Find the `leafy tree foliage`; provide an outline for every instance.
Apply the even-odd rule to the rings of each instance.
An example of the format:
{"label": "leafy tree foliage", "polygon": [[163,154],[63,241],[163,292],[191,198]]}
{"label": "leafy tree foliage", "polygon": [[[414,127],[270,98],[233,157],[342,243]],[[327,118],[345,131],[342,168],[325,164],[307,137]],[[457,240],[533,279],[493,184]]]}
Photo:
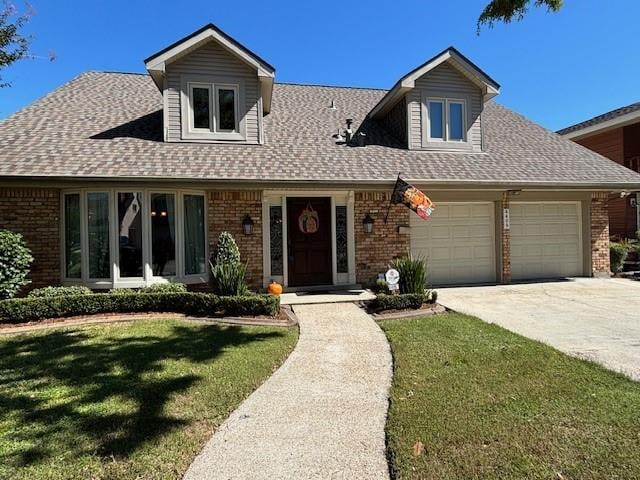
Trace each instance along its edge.
{"label": "leafy tree foliage", "polygon": [[530,4],[533,3],[535,7],[546,6],[549,12],[555,12],[559,11],[563,4],[563,0],[493,0],[485,7],[478,20],[478,32],[483,24],[491,28],[495,22],[500,22],[509,23],[514,20],[518,21],[523,19],[528,10]]}
{"label": "leafy tree foliage", "polygon": [[[31,16],[31,10],[26,13],[19,13],[16,7],[7,0],[4,0],[0,9],[0,70],[7,67],[17,61],[25,58],[29,56],[29,38],[21,33],[22,27],[27,23]],[[0,87],[5,87],[10,84],[2,82],[2,78],[0,75]]]}

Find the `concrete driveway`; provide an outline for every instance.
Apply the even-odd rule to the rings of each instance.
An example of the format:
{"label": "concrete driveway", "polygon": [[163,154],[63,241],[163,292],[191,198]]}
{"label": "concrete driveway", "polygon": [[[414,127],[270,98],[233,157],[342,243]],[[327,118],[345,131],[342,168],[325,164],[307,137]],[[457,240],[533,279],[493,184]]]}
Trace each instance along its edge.
{"label": "concrete driveway", "polygon": [[495,323],[514,332],[546,343],[566,353],[597,362],[613,370],[621,372],[640,382],[640,282],[621,279],[573,279],[566,281],[497,286],[459,287],[438,289],[438,301],[446,307],[459,312],[476,316],[490,323]]}

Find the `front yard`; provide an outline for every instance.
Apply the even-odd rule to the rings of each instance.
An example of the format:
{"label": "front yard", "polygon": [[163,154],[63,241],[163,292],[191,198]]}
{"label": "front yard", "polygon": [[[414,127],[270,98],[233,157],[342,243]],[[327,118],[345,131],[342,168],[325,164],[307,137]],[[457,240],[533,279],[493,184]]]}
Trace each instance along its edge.
{"label": "front yard", "polygon": [[23,479],[179,479],[214,430],[242,400],[267,378],[295,346],[298,330],[261,327],[227,327],[172,320],[161,320],[43,331],[15,336],[0,337],[0,478]]}
{"label": "front yard", "polygon": [[382,326],[392,345],[395,369],[387,431],[390,457],[397,478],[434,479],[496,479],[515,478],[567,480],[572,479],[617,479],[640,478],[640,385],[594,364],[569,357],[553,349],[472,317],[456,314],[446,314],[427,318],[383,322]]}

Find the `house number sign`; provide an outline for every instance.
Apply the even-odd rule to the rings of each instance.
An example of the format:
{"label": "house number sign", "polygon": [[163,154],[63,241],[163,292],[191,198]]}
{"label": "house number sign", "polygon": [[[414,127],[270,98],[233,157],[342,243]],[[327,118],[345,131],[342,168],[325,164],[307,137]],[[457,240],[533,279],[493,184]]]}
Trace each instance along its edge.
{"label": "house number sign", "polygon": [[503,226],[504,230],[510,230],[510,211],[508,208],[504,208],[503,211]]}

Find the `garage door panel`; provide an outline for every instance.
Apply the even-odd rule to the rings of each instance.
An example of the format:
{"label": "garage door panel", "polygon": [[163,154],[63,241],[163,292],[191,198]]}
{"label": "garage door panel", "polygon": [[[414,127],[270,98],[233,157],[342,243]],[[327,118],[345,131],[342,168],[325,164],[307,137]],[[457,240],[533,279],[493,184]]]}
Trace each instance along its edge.
{"label": "garage door panel", "polygon": [[411,254],[425,256],[428,260],[428,274],[430,283],[436,285],[487,282],[495,281],[494,211],[492,203],[462,203],[458,204],[439,204],[429,221],[424,221],[415,215],[411,214]]}
{"label": "garage door panel", "polygon": [[582,271],[581,250],[581,231],[580,210],[577,203],[559,203],[517,204],[511,204],[511,257],[512,279],[521,279],[549,278],[580,275]]}

